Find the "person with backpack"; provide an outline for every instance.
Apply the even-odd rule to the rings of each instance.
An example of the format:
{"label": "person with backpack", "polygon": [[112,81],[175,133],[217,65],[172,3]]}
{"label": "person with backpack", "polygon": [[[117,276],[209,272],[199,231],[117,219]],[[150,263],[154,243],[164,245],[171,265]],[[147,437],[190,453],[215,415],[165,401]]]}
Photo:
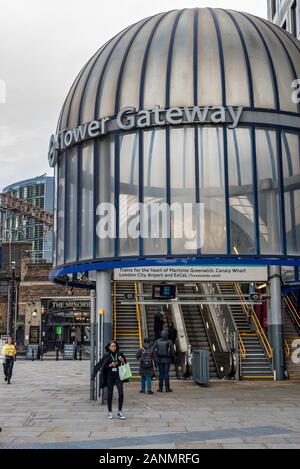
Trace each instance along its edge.
{"label": "person with backpack", "polygon": [[172,341],[168,339],[168,331],[163,331],[161,334],[161,338],[156,341],[154,345],[154,356],[155,362],[158,366],[159,370],[159,387],[158,392],[163,392],[164,383],[165,385],[166,392],[172,392],[170,385],[169,372],[173,357],[173,345]]}
{"label": "person with backpack", "polygon": [[152,379],[154,374],[153,355],[153,349],[151,346],[149,339],[145,338],[143,342],[143,346],[138,352],[136,356],[140,363],[141,388],[140,393],[146,393],[146,384],[147,386],[147,394],[153,395],[152,386]]}

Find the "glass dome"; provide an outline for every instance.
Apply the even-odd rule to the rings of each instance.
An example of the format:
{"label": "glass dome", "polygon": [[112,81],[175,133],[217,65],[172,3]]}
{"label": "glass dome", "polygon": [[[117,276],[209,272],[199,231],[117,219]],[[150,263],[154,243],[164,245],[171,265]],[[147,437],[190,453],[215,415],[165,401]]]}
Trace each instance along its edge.
{"label": "glass dome", "polygon": [[[300,75],[300,43],[288,33],[262,19],[236,11],[202,8],[167,12],[145,19],[126,29],[105,44],[90,60],[80,72],[69,92],[59,118],[57,134],[108,116],[115,118],[120,110],[128,106],[138,111],[144,110],[217,106],[243,108],[243,114],[237,126],[233,129],[224,122],[218,125],[212,122],[157,125],[125,131],[116,128],[99,138],[90,138],[59,152],[55,169],[56,179],[56,248],[53,261],[56,267],[75,266],[75,270],[90,270],[128,261],[196,259],[200,262],[211,259],[252,260],[280,259],[284,264],[292,260],[298,264],[300,253],[300,106],[293,97],[293,84]],[[147,207],[156,203],[201,205],[203,226],[199,224],[197,212],[189,215],[195,236],[194,243],[185,228],[186,219],[169,212],[169,235],[162,237],[160,217],[153,237],[122,237],[123,227],[133,216],[129,209],[140,203]],[[100,203],[112,203],[115,208],[115,236],[105,239],[98,238],[99,213],[98,208]],[[149,215],[139,211],[139,225],[143,225]],[[184,236],[175,236],[181,227]]]}

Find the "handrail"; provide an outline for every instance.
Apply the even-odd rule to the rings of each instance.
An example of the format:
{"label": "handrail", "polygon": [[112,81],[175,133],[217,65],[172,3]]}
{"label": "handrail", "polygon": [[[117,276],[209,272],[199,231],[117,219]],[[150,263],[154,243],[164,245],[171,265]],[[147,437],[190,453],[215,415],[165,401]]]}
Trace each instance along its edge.
{"label": "handrail", "polygon": [[290,298],[289,297],[285,297],[284,300],[289,310],[292,315],[295,322],[298,328],[300,329],[300,318],[297,311]]}
{"label": "handrail", "polygon": [[285,340],[285,350],[286,358],[289,358],[290,354],[290,348],[286,339]]}
{"label": "handrail", "polygon": [[246,358],[247,356],[246,349],[240,333],[238,333],[239,341],[239,345],[241,354],[243,358]]}
{"label": "handrail", "polygon": [[264,330],[261,325],[256,314],[255,310],[247,305],[246,306],[246,301],[242,291],[239,284],[235,283],[235,287],[242,300],[245,302],[242,306],[247,316],[247,317],[252,318],[256,329],[256,331],[259,336],[264,347],[268,357],[271,359],[273,355],[273,352]]}
{"label": "handrail", "polygon": [[140,348],[142,348],[142,329],[141,318],[141,314],[138,302],[138,285],[135,281],[135,293],[136,309],[136,313],[138,325],[138,329],[139,343]]}
{"label": "handrail", "polygon": [[117,340],[117,285],[115,281],[114,284],[114,327],[113,332],[114,340]]}

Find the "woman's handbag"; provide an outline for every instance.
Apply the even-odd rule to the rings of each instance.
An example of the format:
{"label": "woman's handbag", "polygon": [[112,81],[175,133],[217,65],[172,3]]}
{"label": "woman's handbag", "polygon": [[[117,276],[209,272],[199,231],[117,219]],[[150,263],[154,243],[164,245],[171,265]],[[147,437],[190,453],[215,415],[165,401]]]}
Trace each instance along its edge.
{"label": "woman's handbag", "polygon": [[132,377],[132,374],[130,366],[128,363],[126,363],[124,364],[119,366],[119,376],[121,381],[123,381],[127,380]]}

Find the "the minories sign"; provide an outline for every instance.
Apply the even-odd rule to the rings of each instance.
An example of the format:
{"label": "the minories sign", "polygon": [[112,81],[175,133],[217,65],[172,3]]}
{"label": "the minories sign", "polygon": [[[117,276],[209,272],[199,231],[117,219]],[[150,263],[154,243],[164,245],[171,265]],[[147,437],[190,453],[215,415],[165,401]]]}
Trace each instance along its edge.
{"label": "the minories sign", "polygon": [[51,136],[49,150],[49,163],[52,168],[56,164],[58,153],[87,140],[103,136],[111,132],[122,131],[131,131],[135,129],[144,129],[154,127],[161,127],[169,125],[198,124],[212,124],[214,125],[227,124],[229,128],[233,129],[237,127],[239,123],[244,109],[243,107],[223,106],[215,106],[173,107],[168,109],[164,109],[157,106],[151,110],[141,110],[138,113],[134,107],[129,106],[120,110],[117,116],[113,117],[107,117],[87,123],[82,124],[76,128],[63,130],[56,135]]}
{"label": "the minories sign", "polygon": [[89,310],[90,308],[90,300],[49,300],[48,307],[48,312],[60,310],[80,309]]}

